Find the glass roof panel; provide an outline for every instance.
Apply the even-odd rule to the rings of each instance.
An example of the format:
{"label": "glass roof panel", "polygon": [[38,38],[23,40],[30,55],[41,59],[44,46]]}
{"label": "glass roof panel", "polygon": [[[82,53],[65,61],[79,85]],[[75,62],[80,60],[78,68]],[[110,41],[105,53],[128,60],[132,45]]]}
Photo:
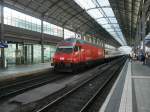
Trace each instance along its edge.
{"label": "glass roof panel", "polygon": [[102,19],[99,19],[96,21],[102,25],[105,24],[108,24],[108,21],[104,18],[100,18]]}
{"label": "glass roof panel", "polygon": [[120,32],[122,31],[118,28],[115,28],[115,31]]}
{"label": "glass roof panel", "polygon": [[78,4],[84,9],[94,8],[95,6],[95,5],[92,0],[73,0]]}
{"label": "glass roof panel", "polygon": [[105,13],[108,17],[111,16],[111,17],[114,16],[114,12],[113,12],[112,8],[101,8],[103,9]]}
{"label": "glass roof panel", "polygon": [[114,28],[116,28],[120,29],[120,28],[118,24],[113,24]]}
{"label": "glass roof panel", "polygon": [[117,22],[116,18],[110,18],[108,19],[112,22],[110,23],[117,23]]}
{"label": "glass roof panel", "polygon": [[111,35],[116,36],[116,32],[114,31],[115,32],[110,32],[110,34],[113,34]]}
{"label": "glass roof panel", "polygon": [[78,4],[82,7],[82,8],[86,10],[89,15],[95,19],[95,21],[96,21],[109,33],[121,44],[124,45],[122,44],[126,45],[126,42],[123,36],[118,23],[115,16],[113,11],[108,0],[73,0]]}
{"label": "glass roof panel", "polygon": [[110,24],[106,24],[102,26],[106,29],[111,29],[111,28]]}
{"label": "glass roof panel", "polygon": [[110,4],[108,0],[97,0],[100,4],[102,6],[110,6]]}
{"label": "glass roof panel", "polygon": [[107,29],[108,32],[114,32],[114,29]]}
{"label": "glass roof panel", "polygon": [[100,10],[97,9],[93,9],[89,10],[86,12],[94,18],[99,18],[104,16],[98,11]]}

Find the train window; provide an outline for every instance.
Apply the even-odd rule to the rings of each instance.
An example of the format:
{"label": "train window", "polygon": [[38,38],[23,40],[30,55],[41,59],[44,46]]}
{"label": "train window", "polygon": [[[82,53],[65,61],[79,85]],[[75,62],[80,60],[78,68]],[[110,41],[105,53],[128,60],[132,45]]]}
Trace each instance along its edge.
{"label": "train window", "polygon": [[57,48],[56,53],[72,53],[73,49],[74,48]]}
{"label": "train window", "polygon": [[80,40],[79,39],[80,43],[84,44],[82,43],[86,43],[82,40]]}
{"label": "train window", "polygon": [[79,46],[75,46],[74,49],[75,53],[76,52],[81,50],[81,47]]}
{"label": "train window", "polygon": [[81,46],[79,46],[79,50],[81,50]]}
{"label": "train window", "polygon": [[78,50],[78,46],[75,46],[74,49],[75,52],[79,51]]}
{"label": "train window", "polygon": [[78,39],[76,43],[80,44],[80,41]]}
{"label": "train window", "polygon": [[77,40],[73,38],[69,38],[69,39],[64,40],[64,42],[75,43],[76,41]]}

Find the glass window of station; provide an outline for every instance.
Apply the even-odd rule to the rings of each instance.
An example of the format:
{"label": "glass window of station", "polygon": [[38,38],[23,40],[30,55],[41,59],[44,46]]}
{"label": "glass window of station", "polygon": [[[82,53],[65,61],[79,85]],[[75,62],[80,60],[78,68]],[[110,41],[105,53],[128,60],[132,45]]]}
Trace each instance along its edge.
{"label": "glass window of station", "polygon": [[[16,65],[25,64],[34,64],[41,63],[41,45],[39,44],[23,43],[25,44],[17,43],[8,43],[8,48],[5,49],[5,54],[7,61],[7,62],[9,65],[13,65],[18,64]],[[52,45],[44,45],[44,62],[50,62],[56,50],[56,46]]]}
{"label": "glass window of station", "polygon": [[[13,9],[6,7],[4,7],[4,24],[25,29],[38,32],[41,32],[41,20],[39,19],[28,15],[17,11]],[[43,33],[56,36],[61,37],[63,37],[63,28],[59,26],[55,25],[45,21],[43,21]],[[69,38],[77,38],[81,39],[81,35],[82,34],[76,33],[67,29],[64,29],[64,39]],[[96,39],[91,36],[85,35],[88,37],[82,38],[83,39],[92,43],[96,43]]]}
{"label": "glass window of station", "polygon": [[61,37],[63,37],[63,28],[60,27],[56,25],[51,24],[45,21],[43,23],[43,33],[44,33],[56,36]]}
{"label": "glass window of station", "polygon": [[22,13],[6,7],[4,7],[4,24],[7,24],[8,25],[17,27],[26,29],[38,32],[41,32],[41,20],[36,18]]}
{"label": "glass window of station", "polygon": [[[33,31],[40,32],[41,32],[41,20],[39,19],[25,14],[9,8],[8,7],[4,7],[4,24],[7,24],[8,25],[17,27],[22,28]],[[43,33],[52,35],[60,37],[63,37],[63,29],[60,27],[56,25],[49,23],[45,21],[43,21]]]}
{"label": "glass window of station", "polygon": [[64,29],[64,39],[71,38],[75,38],[75,32],[69,31],[71,30]]}

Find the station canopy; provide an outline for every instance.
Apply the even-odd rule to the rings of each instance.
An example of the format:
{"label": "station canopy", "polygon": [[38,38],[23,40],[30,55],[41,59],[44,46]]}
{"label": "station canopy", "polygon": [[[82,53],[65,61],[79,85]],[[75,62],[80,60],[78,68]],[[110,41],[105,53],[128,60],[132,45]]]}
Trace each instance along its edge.
{"label": "station canopy", "polygon": [[109,0],[111,6],[115,14],[116,18],[118,21],[120,27],[124,36],[126,39],[128,45],[132,45],[135,41],[134,41],[136,38],[137,29],[139,22],[138,24],[140,17],[141,19],[142,6],[146,0]]}
{"label": "station canopy", "polygon": [[[81,32],[92,34],[96,34],[96,38],[99,38],[105,41],[107,40],[108,43],[115,46],[126,45],[126,39],[129,38],[131,36],[131,32],[135,31],[136,22],[137,18],[137,14],[139,10],[139,2],[142,0],[88,0],[3,0],[4,6],[15,9],[16,10],[44,20],[51,23],[65,28],[75,32],[78,33],[83,33]],[[132,9],[134,9],[133,11],[132,13]],[[134,33],[132,33],[132,35],[134,35]],[[126,38],[125,40],[124,35]]]}
{"label": "station canopy", "polygon": [[74,0],[84,9],[85,9],[88,14],[96,20],[94,21],[96,21],[108,32],[112,35],[114,39],[118,41],[121,45],[125,45],[127,44],[125,39],[120,28],[116,18],[112,9],[108,0]]}

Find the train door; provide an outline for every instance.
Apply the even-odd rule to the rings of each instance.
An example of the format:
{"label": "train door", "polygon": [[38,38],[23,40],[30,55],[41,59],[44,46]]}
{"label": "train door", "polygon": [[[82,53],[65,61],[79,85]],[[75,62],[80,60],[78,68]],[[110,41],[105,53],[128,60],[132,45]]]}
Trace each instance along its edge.
{"label": "train door", "polygon": [[74,49],[75,55],[79,63],[81,60],[81,47],[79,46],[75,46]]}
{"label": "train door", "polygon": [[78,56],[79,59],[79,63],[80,62],[82,61],[82,57],[81,46],[78,46],[78,50],[79,56],[78,54],[79,58]]}

